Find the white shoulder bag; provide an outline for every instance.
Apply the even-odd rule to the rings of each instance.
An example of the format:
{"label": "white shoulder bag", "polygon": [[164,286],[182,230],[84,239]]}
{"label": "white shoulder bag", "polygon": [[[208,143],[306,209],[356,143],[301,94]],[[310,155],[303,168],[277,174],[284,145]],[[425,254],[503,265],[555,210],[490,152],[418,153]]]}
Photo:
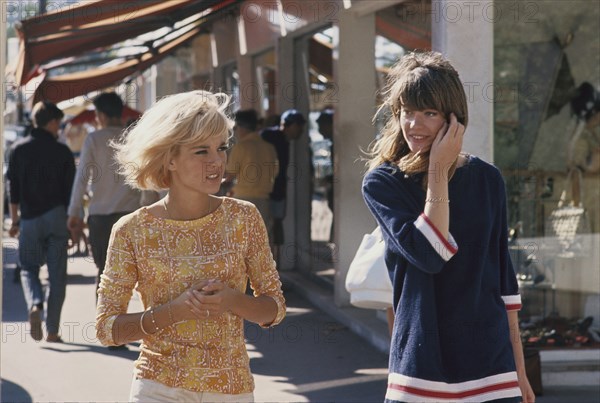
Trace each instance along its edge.
{"label": "white shoulder bag", "polygon": [[353,260],[350,265],[347,275],[345,285],[347,290],[350,294],[350,301],[352,305],[362,308],[375,309],[385,309],[391,307],[393,303],[393,289],[384,258],[386,248],[382,235],[380,227],[377,227],[371,234],[365,234]]}

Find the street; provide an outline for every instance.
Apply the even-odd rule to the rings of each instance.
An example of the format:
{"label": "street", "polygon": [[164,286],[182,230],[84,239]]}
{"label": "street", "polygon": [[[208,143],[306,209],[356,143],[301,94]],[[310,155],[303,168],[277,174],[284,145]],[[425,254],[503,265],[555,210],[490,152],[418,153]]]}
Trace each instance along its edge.
{"label": "street", "polygon": [[[0,361],[1,389],[1,402],[59,402],[72,401],[83,402],[102,401],[127,402],[134,361],[139,353],[139,344],[128,344],[128,350],[110,351],[96,340],[94,325],[95,308],[94,285],[95,267],[90,257],[69,258],[69,278],[62,318],[62,336],[65,344],[37,342],[30,337],[25,303],[20,284],[13,282],[17,241],[6,237],[3,242],[4,247],[2,340]],[[246,323],[247,346],[256,386],[254,394],[256,402],[353,402],[359,403],[382,402],[385,394],[387,374],[387,357],[333,318],[308,303],[295,288],[298,284],[285,291],[288,309],[286,319],[275,328],[263,329],[254,324]],[[535,400],[540,403],[572,403],[597,402],[600,391],[599,386],[562,386],[544,385],[544,394]],[[138,311],[142,308],[135,293],[129,305],[130,311]]]}
{"label": "street", "polygon": [[[2,381],[1,402],[94,401],[127,401],[134,362],[139,352],[139,345],[129,344],[128,350],[110,351],[95,339],[94,320],[95,313],[94,278],[96,270],[90,258],[70,258],[68,288],[61,321],[64,344],[36,342],[30,337],[25,304],[20,285],[13,282],[16,240],[4,239],[3,308],[1,370]],[[246,323],[247,344],[256,385],[255,398],[257,402],[382,402],[385,393],[387,372],[387,357],[332,318],[312,306],[292,290],[285,292],[288,308],[287,318],[278,326],[267,330],[253,324]],[[132,311],[140,310],[140,303],[135,294],[128,308]]]}

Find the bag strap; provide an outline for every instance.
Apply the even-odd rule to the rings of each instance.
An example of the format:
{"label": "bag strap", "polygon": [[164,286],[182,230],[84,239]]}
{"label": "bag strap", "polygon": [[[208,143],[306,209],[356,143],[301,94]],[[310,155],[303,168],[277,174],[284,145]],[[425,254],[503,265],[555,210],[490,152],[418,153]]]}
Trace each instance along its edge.
{"label": "bag strap", "polygon": [[371,236],[372,234],[375,238],[376,237],[381,240],[383,239],[382,231],[379,225],[372,231]]}

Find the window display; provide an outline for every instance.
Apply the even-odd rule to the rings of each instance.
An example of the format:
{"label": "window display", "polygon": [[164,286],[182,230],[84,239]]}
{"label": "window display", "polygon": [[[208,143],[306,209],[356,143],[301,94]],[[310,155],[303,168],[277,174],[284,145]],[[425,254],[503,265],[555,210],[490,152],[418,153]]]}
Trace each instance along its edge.
{"label": "window display", "polygon": [[[537,2],[496,2],[496,18],[494,22],[494,84],[489,96],[494,105],[494,160],[506,179],[509,215],[511,253],[520,284],[523,301],[523,312],[526,344],[540,346],[576,346],[600,343],[600,78],[598,67],[600,63],[600,5],[596,2],[577,1],[569,2],[556,1],[543,7]],[[537,4],[526,17],[511,12],[517,4]]]}

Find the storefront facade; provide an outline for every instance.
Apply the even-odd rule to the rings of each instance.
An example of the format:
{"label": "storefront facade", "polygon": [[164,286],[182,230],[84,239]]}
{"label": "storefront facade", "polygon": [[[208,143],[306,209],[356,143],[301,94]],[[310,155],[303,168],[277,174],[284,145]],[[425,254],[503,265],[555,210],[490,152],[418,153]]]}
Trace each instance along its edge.
{"label": "storefront facade", "polygon": [[[360,154],[376,136],[377,126],[372,121],[387,68],[400,54],[417,49],[441,50],[458,68],[469,98],[470,120],[463,149],[499,166],[507,184],[511,253],[523,292],[524,316],[542,318],[555,314],[571,319],[592,316],[597,327],[600,320],[600,144],[598,108],[600,81],[600,4],[587,1],[367,1],[243,1],[238,12],[214,23],[210,33],[195,39],[187,57],[193,59],[191,70],[180,78],[179,90],[195,88],[221,89],[233,95],[236,108],[254,108],[266,119],[293,106],[309,118],[306,135],[292,144],[285,237],[280,270],[296,270],[328,284],[338,306],[348,305],[349,297],[343,286],[347,268],[363,235],[376,226],[365,206],[360,191],[364,167]],[[329,161],[334,180],[326,185],[333,194],[333,205],[323,210],[327,221],[326,235],[315,235],[323,202],[316,154]],[[329,143],[319,134],[314,120],[325,107],[334,110],[334,134]],[[575,203],[571,211],[557,209],[561,193],[576,188]],[[574,199],[569,191],[565,207]]]}

